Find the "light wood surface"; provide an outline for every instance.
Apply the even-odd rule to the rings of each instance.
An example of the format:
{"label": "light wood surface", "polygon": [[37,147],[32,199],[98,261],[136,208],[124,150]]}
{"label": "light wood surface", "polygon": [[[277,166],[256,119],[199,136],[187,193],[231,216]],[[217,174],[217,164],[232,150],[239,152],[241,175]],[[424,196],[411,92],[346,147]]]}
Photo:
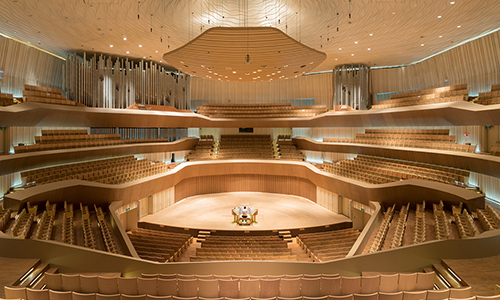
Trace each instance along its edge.
{"label": "light wood surface", "polygon": [[[325,208],[309,200],[302,197],[278,194],[247,192],[234,192],[190,197],[182,200],[155,214],[144,217],[139,221],[177,227],[217,230],[247,231],[266,230],[288,230],[292,228],[303,228],[321,226],[344,222],[350,222],[350,219],[342,215],[336,214]],[[257,222],[249,226],[241,226],[233,223],[234,218],[231,212],[233,208],[245,204],[258,209]]]}
{"label": "light wood surface", "polygon": [[[209,178],[222,175],[227,176],[231,175],[250,174],[276,176],[276,181],[292,175],[297,178],[310,180],[316,186],[366,205],[371,201],[381,202],[389,204],[406,204],[410,202],[421,202],[423,198],[430,203],[438,203],[440,199],[448,205],[464,202],[470,211],[484,207],[484,196],[462,188],[444,184],[413,179],[385,184],[374,185],[330,174],[319,170],[310,164],[303,162],[281,161],[237,160],[203,161],[183,163],[168,173],[153,176],[120,185],[109,185],[77,180],[70,180],[42,185],[4,196],[4,207],[16,210],[24,203],[28,201],[32,204],[44,203],[48,200],[56,202],[67,201],[73,203],[81,202],[103,204],[116,201],[122,201],[127,204],[147,197],[179,184],[182,180],[195,177],[204,178]],[[256,189],[260,181],[253,181],[249,179],[245,184]],[[206,190],[202,189],[192,193],[204,194]],[[222,190],[218,192],[227,192],[227,190]],[[274,192],[270,190],[265,192]]]}
{"label": "light wood surface", "polygon": [[318,142],[308,138],[293,138],[294,141],[298,147],[305,150],[341,153],[348,153],[368,155],[419,162],[456,168],[496,177],[500,178],[500,157],[496,156],[481,154],[460,152],[431,149],[384,146],[360,144],[338,143],[330,143]]}

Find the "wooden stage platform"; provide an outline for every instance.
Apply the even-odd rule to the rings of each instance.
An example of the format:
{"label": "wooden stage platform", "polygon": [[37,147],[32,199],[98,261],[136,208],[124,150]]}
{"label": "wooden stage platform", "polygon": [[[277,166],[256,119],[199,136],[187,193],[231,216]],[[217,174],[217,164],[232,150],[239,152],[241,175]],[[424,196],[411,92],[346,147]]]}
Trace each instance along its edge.
{"label": "wooden stage platform", "polygon": [[[184,199],[165,209],[155,214],[144,217],[139,222],[162,225],[168,227],[224,231],[270,231],[329,226],[333,224],[348,224],[350,228],[351,220],[343,215],[337,214],[307,199],[297,196],[252,192],[234,192],[196,196]],[[257,223],[249,226],[241,226],[234,224],[231,209],[242,204],[247,204],[258,209]]]}

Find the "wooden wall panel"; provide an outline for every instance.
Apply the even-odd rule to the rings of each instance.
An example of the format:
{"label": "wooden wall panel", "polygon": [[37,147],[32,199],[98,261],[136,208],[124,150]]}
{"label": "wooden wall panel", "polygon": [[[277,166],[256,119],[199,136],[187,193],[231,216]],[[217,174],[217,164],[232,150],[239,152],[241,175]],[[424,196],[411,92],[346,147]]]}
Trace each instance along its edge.
{"label": "wooden wall panel", "polygon": [[470,95],[476,95],[480,92],[490,91],[491,85],[500,83],[500,31],[493,33],[450,50],[435,56],[417,64],[405,67],[386,69],[376,69],[372,70],[372,94],[381,93],[414,90],[419,90],[445,86],[445,80],[448,79],[447,84],[452,85],[467,83]]}
{"label": "wooden wall panel", "polygon": [[179,182],[175,187],[175,202],[179,201],[185,198],[197,195],[232,192],[242,192],[247,191],[269,193],[285,194],[298,196],[306,198],[316,203],[316,185],[307,179],[298,177],[254,174],[233,174],[231,175],[203,176],[187,178]]}
{"label": "wooden wall panel", "polygon": [[291,79],[268,82],[222,82],[194,77],[191,79],[191,99],[201,100],[205,100],[210,103],[275,103],[293,99],[306,98],[315,98],[315,105],[326,105],[330,110],[333,106],[333,86],[332,73],[317,74],[304,76]]}
{"label": "wooden wall panel", "polygon": [[0,71],[3,71],[0,81],[1,93],[7,93],[14,94],[15,97],[21,97],[24,89],[24,84],[40,86],[58,89],[62,89],[62,82],[63,76],[62,72],[65,62],[61,59],[44,52],[7,38],[0,36]]}

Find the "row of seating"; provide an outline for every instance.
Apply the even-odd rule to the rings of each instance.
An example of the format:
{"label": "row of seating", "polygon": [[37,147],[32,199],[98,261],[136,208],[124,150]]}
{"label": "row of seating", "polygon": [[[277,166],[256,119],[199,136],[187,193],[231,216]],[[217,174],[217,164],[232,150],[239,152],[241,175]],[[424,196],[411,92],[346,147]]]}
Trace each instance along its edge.
{"label": "row of seating", "polygon": [[457,227],[459,237],[462,239],[470,237],[473,237],[478,234],[477,229],[474,224],[473,219],[473,218],[468,212],[465,208],[462,213],[454,213],[453,218],[454,216],[455,223]]}
{"label": "row of seating", "polygon": [[379,128],[377,129],[365,129],[365,133],[368,134],[389,134],[412,135],[424,135],[428,136],[437,135],[444,135],[448,136],[450,131],[449,129],[395,129],[383,128]]}
{"label": "row of seating", "polygon": [[292,141],[284,141],[286,140],[278,141],[276,144],[280,159],[292,160],[303,161],[305,160],[305,156],[297,147]]}
{"label": "row of seating", "polygon": [[216,146],[218,145],[217,141],[207,140],[209,141],[202,141],[200,140],[190,152],[186,157],[186,161],[208,160],[212,159],[216,159],[215,150]]}
{"label": "row of seating", "polygon": [[440,94],[452,91],[462,90],[466,90],[467,88],[467,84],[459,84],[461,85],[447,86],[441,87],[423,90],[419,90],[415,91],[402,93],[391,95],[391,99],[396,99],[401,98],[412,97],[421,95]]}
{"label": "row of seating", "polygon": [[449,222],[444,209],[444,205],[442,201],[441,200],[439,204],[433,204],[434,223],[435,227],[435,231],[436,239],[438,240],[442,240],[449,239],[450,237],[450,233]]}
{"label": "row of seating", "polygon": [[[354,294],[339,296],[331,295],[316,297],[303,296],[295,297],[274,297],[264,298],[258,297],[236,298],[239,300],[337,300],[449,300],[463,299],[470,300],[500,300],[500,295],[494,296],[479,296],[463,297],[464,291],[456,292],[452,290],[427,290],[428,291],[386,293],[382,292],[367,294]],[[231,300],[235,298],[221,297],[216,298],[198,297],[160,296],[156,296],[147,294],[135,295],[119,294],[107,295],[96,293],[80,293],[68,291],[64,292],[49,290],[38,290],[27,288],[22,288],[26,291],[19,290],[13,291],[12,290],[6,291],[6,299],[46,300]],[[442,298],[446,295],[452,295],[453,293],[454,297]],[[23,293],[26,294],[25,298],[19,298],[24,296]]]}
{"label": "row of seating", "polygon": [[392,101],[390,100],[385,100],[377,102],[383,104],[377,104],[372,106],[372,109],[381,109],[401,107],[421,105],[452,102],[461,101],[468,101],[468,90],[464,90],[465,95],[458,95],[446,97],[433,98],[423,99],[416,98],[412,99],[408,98],[408,99],[403,98],[401,99],[394,99],[396,100],[400,100],[393,103],[385,103],[385,101]]}
{"label": "row of seating", "polygon": [[[59,291],[71,291],[89,293],[138,295],[144,294],[164,296],[197,297],[215,298],[220,297],[238,298],[253,297],[295,297],[306,296],[315,297],[329,295],[337,296],[355,294],[369,294],[381,292],[393,293],[403,291],[425,291],[433,288],[436,275],[433,271],[429,273],[406,273],[383,275],[349,277],[331,276],[312,277],[296,276],[291,277],[281,276],[275,276],[268,278],[246,279],[237,278],[233,279],[212,279],[208,277],[198,278],[192,277],[165,279],[159,278],[129,277],[131,278],[117,277],[89,276],[76,274],[57,274],[45,273],[46,288]],[[470,296],[470,287],[467,294]]]}
{"label": "row of seating", "polygon": [[128,232],[126,232],[133,245],[138,255],[143,259],[145,259],[160,262],[175,262],[193,241],[193,237],[189,234],[185,234],[154,230],[139,228]]}
{"label": "row of seating", "polygon": [[480,93],[475,103],[485,105],[500,104],[500,84],[496,85],[492,85],[491,90],[490,92]]}
{"label": "row of seating", "polygon": [[395,208],[395,204],[393,206],[388,208],[384,214],[384,217],[382,221],[378,226],[378,228],[375,236],[371,244],[369,249],[369,253],[377,252],[377,251],[381,250],[382,247],[385,241],[390,224],[392,220]]}
{"label": "row of seating", "polygon": [[496,146],[492,146],[490,150],[490,154],[496,156],[500,156],[500,147]]}
{"label": "row of seating", "polygon": [[392,240],[390,248],[392,249],[395,248],[402,246],[403,241],[403,237],[405,232],[410,205],[410,203],[409,202],[406,206],[402,206],[400,210],[398,220]]}
{"label": "row of seating", "polygon": [[8,106],[13,105],[15,104],[13,94],[1,93],[0,94],[0,106]]}
{"label": "row of seating", "polygon": [[222,135],[219,142],[218,151],[214,154],[216,154],[217,159],[236,159],[240,158],[249,159],[274,159],[274,156],[272,144],[272,140],[270,135]]}
{"label": "row of seating", "polygon": [[92,249],[96,249],[96,241],[92,227],[92,223],[90,217],[90,212],[88,206],[81,203],[80,202],[81,219],[83,230],[84,246]]}
{"label": "row of seating", "polygon": [[349,229],[338,230],[325,232],[305,234],[299,234],[297,238],[298,243],[306,252],[310,256],[314,262],[319,262],[328,261],[340,258],[344,258],[349,252],[359,236],[360,232],[351,228]]}
{"label": "row of seating", "polygon": [[74,224],[73,220],[74,214],[73,208],[73,204],[68,204],[65,200],[64,205],[63,217],[62,228],[62,242],[65,243],[73,245],[75,244]]}
{"label": "row of seating", "polygon": [[23,92],[23,102],[37,102],[46,103],[67,105],[76,106],[76,102],[66,99],[66,97],[62,95],[61,90],[54,89],[35,86],[29,85],[24,85],[25,90]]}
{"label": "row of seating", "polygon": [[105,219],[105,215],[101,207],[97,207],[95,204],[94,207],[96,212],[98,223],[99,228],[103,238],[107,253],[108,252],[114,253],[118,253],[117,246],[111,229]]}
{"label": "row of seating", "polygon": [[23,208],[20,214],[17,215],[14,224],[12,228],[12,235],[15,237],[23,239],[27,238],[28,235],[30,231],[32,225],[34,221],[35,215],[31,213],[26,212],[26,209]]}
{"label": "row of seating", "polygon": [[219,252],[214,252],[214,253],[203,255],[190,256],[190,261],[193,262],[218,261],[297,261],[297,255],[278,255],[282,253],[266,253],[240,254],[235,254]]}
{"label": "row of seating", "polygon": [[38,222],[38,226],[37,230],[33,236],[37,239],[46,240],[50,240],[52,236],[53,226],[54,228],[55,214],[49,215],[48,210],[44,210]]}
{"label": "row of seating", "polygon": [[417,203],[416,205],[415,218],[414,235],[413,244],[417,244],[422,243],[426,241],[426,231],[425,210],[425,201],[422,202],[424,203]]}
{"label": "row of seating", "polygon": [[197,113],[208,117],[231,118],[269,118],[292,117],[311,117],[326,112],[327,110],[325,105],[299,106],[292,106],[291,103],[254,104],[217,104],[205,103],[201,106],[197,107]]}
{"label": "row of seating", "polygon": [[11,217],[12,211],[10,208],[6,209],[0,208],[0,231],[6,231],[4,230],[8,227]]}

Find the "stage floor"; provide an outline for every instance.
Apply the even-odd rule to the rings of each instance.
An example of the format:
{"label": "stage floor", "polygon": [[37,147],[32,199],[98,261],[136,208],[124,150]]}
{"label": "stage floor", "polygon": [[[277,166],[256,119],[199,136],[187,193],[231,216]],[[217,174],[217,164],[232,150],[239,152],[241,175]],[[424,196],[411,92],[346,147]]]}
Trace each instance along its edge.
{"label": "stage floor", "polygon": [[[168,226],[187,228],[200,228],[216,230],[237,230],[241,231],[262,230],[273,230],[314,227],[346,222],[350,222],[349,218],[335,213],[307,199],[297,196],[251,192],[234,192],[196,196],[184,199],[165,209],[155,214],[144,217],[139,221]],[[250,226],[240,226],[232,223],[234,219],[230,209],[243,204],[247,204],[258,209],[257,223]]]}

